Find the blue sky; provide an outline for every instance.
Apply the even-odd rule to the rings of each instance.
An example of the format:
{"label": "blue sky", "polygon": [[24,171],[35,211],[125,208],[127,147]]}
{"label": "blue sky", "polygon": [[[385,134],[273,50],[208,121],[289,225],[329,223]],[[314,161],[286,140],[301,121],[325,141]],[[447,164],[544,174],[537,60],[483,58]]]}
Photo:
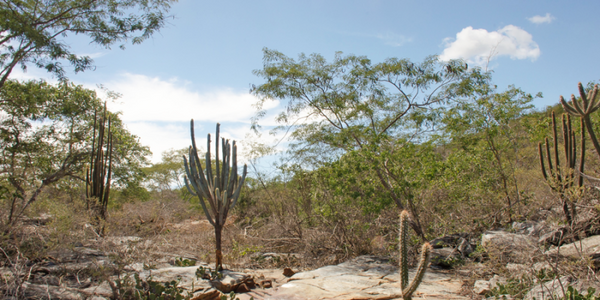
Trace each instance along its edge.
{"label": "blue sky", "polygon": [[[472,65],[486,66],[494,71],[493,80],[501,90],[512,84],[532,94],[542,92],[545,97],[534,102],[539,108],[558,103],[559,95],[568,96],[576,91],[576,83],[600,80],[600,41],[597,37],[600,21],[597,16],[600,6],[598,1],[291,1],[211,1],[181,0],[173,5],[168,23],[160,32],[140,45],[127,45],[124,51],[115,46],[111,50],[89,44],[89,39],[81,36],[66,37],[65,41],[75,53],[91,55],[97,69],[69,76],[72,81],[94,88],[99,83],[123,96],[109,105],[111,109],[121,111],[128,128],[154,152],[153,161],[159,161],[161,152],[170,148],[179,149],[189,146],[189,119],[194,118],[197,123],[196,133],[201,138],[214,131],[215,122],[220,122],[223,136],[242,141],[247,138],[255,99],[248,93],[250,84],[260,84],[262,80],[251,73],[262,66],[262,50],[265,46],[295,58],[300,53],[319,53],[331,59],[337,50],[347,54],[365,55],[375,63],[390,57],[407,58],[417,63],[427,56],[436,54],[446,59],[463,57]],[[30,67],[27,73],[13,72],[13,78],[50,78],[43,71]],[[273,101],[270,112],[274,115],[282,106]],[[269,143],[277,138],[263,135],[262,141]],[[486,60],[491,52],[496,53],[488,65]],[[268,118],[263,121],[268,125],[273,122]]]}

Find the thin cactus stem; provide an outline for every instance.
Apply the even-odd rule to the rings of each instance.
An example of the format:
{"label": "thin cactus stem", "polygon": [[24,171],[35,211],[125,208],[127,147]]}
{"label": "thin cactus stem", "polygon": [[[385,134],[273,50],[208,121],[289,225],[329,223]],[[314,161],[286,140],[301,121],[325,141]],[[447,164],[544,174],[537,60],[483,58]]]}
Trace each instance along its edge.
{"label": "thin cactus stem", "polygon": [[[110,191],[112,175],[112,167],[113,137],[111,127],[111,120],[105,104],[103,113],[99,121],[97,110],[94,114],[94,124],[92,142],[92,147],[90,155],[90,164],[86,169],[86,179],[85,177],[86,186],[87,208],[94,212],[96,219],[106,220],[106,214]],[[99,232],[104,233],[104,227],[99,224]],[[105,138],[106,132],[108,132],[106,139]]]}
{"label": "thin cactus stem", "polygon": [[[545,137],[545,144],[547,161],[549,173],[546,168],[541,143],[538,143],[538,152],[540,160],[540,165],[543,177],[549,184],[552,189],[558,193],[563,205],[563,209],[566,221],[570,224],[573,220],[575,215],[575,208],[572,204],[569,210],[569,200],[566,191],[575,185],[575,170],[577,158],[577,150],[575,134],[571,125],[570,115],[566,114],[562,114],[562,130],[565,160],[564,161],[564,168],[560,164],[559,159],[557,130],[555,113],[552,111],[552,123],[553,143],[555,162],[553,165],[549,139]],[[581,174],[584,170],[585,148],[585,130],[584,121],[582,117],[581,124],[582,125],[581,132],[582,136],[579,169],[579,177],[577,183],[580,188],[583,184],[583,177]],[[573,108],[577,110],[582,108]]]}
{"label": "thin cactus stem", "polygon": [[402,294],[402,298],[405,300],[412,300],[412,295],[416,290],[422,281],[429,262],[432,248],[429,243],[425,243],[422,247],[421,256],[415,277],[413,279],[409,284],[408,269],[408,223],[409,215],[407,211],[403,210],[400,215],[400,232],[399,236],[400,254],[400,283]]}

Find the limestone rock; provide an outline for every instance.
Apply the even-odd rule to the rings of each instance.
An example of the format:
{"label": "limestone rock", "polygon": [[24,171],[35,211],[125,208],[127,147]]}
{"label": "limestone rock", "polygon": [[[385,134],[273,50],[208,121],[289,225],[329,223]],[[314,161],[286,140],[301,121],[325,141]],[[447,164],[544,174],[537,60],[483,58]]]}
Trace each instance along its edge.
{"label": "limestone rock", "polygon": [[225,270],[223,272],[223,278],[219,279],[211,280],[210,283],[214,288],[222,292],[227,294],[235,290],[239,285],[243,284],[252,280],[252,278],[248,275],[243,273]]}
{"label": "limestone rock", "polygon": [[453,248],[439,248],[431,250],[431,264],[438,266],[442,268],[452,268],[458,264],[462,263],[462,257],[459,251]]}
{"label": "limestone rock", "polygon": [[520,234],[511,233],[503,231],[486,231],[482,236],[481,241],[481,245],[490,251],[492,249],[497,250],[513,252],[514,251],[528,251],[535,250],[536,244],[533,238],[529,236]]}
{"label": "limestone rock", "polygon": [[490,282],[486,280],[478,280],[476,281],[475,281],[473,290],[476,294],[480,295],[484,295],[490,292],[491,288],[490,287]]}
{"label": "limestone rock", "polygon": [[564,297],[563,288],[564,286],[565,290],[567,286],[575,280],[569,276],[564,276],[559,279],[557,279],[538,285],[533,288],[525,295],[524,300],[531,300],[534,298],[537,300],[561,299]]}
{"label": "limestone rock", "polygon": [[[399,275],[397,266],[390,264],[388,260],[374,256],[361,256],[352,260],[333,266],[327,266],[311,271],[296,273],[291,277],[289,282],[280,286],[269,295],[262,299],[294,300],[331,299],[394,299],[401,298],[398,280]],[[458,295],[462,285],[462,281],[455,279],[451,274],[429,270],[424,277],[423,281],[415,293],[413,298],[438,299],[468,299]],[[410,277],[414,276],[414,269],[408,273]]]}
{"label": "limestone rock", "polygon": [[47,285],[33,284],[26,282],[22,286],[25,293],[26,297],[33,299],[39,299],[46,298],[50,297],[54,299],[73,300],[83,300],[85,297],[76,289],[64,287],[55,286]]}
{"label": "limestone rock", "polygon": [[598,236],[593,236],[565,245],[559,247],[555,247],[547,251],[546,250],[546,254],[553,255],[559,255],[567,257],[575,258],[579,258],[583,255],[584,256],[588,256],[594,258],[594,259],[600,257],[600,235],[596,235]]}

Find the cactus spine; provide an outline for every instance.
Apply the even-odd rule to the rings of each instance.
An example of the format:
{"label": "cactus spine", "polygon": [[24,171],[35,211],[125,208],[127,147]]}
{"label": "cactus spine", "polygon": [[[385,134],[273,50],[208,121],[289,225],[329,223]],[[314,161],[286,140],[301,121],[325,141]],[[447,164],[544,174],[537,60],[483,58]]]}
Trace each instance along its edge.
{"label": "cactus spine", "polygon": [[247,166],[244,165],[242,176],[238,176],[237,161],[237,148],[235,140],[230,145],[229,140],[222,139],[222,162],[219,161],[219,142],[220,124],[216,124],[216,138],[215,147],[216,151],[215,155],[216,159],[215,175],[213,177],[210,149],[211,138],[209,133],[207,139],[207,152],[205,156],[205,169],[203,170],[198,153],[195,140],[194,127],[194,122],[192,118],[191,123],[191,136],[192,146],[190,146],[188,155],[189,159],[183,156],[186,175],[184,178],[187,189],[192,195],[197,196],[207,219],[215,230],[216,256],[216,270],[222,270],[221,234],[227,217],[229,212],[236,204],[247,173]]}
{"label": "cactus spine", "polygon": [[408,268],[408,221],[409,215],[407,211],[404,209],[400,215],[400,232],[399,236],[400,254],[399,265],[400,263],[400,280],[403,300],[411,300],[413,294],[421,283],[428,265],[432,248],[430,244],[426,242],[422,247],[421,256],[415,277],[409,285]]}
{"label": "cactus spine", "polygon": [[[558,193],[562,203],[566,221],[570,224],[574,220],[576,211],[574,203],[568,199],[567,191],[575,184],[576,150],[577,150],[575,136],[571,126],[570,114],[562,114],[562,125],[565,161],[564,169],[560,164],[559,158],[556,120],[554,112],[552,112],[552,126],[553,134],[554,160],[555,164],[553,166],[549,140],[545,137],[545,150],[547,158],[547,162],[550,175],[546,170],[543,151],[541,143],[538,143],[538,152],[540,160],[541,171],[545,179],[553,190]],[[581,176],[584,170],[585,148],[585,132],[584,119],[581,117],[581,150],[579,166],[578,188],[583,186],[583,176]]]}

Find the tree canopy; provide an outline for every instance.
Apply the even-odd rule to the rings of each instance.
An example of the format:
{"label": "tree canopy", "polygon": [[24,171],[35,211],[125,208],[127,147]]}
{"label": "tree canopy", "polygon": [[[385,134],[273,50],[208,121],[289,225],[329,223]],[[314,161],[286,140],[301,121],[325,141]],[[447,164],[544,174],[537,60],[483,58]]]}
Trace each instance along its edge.
{"label": "tree canopy", "polygon": [[76,73],[93,67],[93,61],[89,56],[74,54],[61,39],[70,34],[80,34],[90,36],[91,42],[107,48],[116,43],[131,41],[133,45],[140,43],[164,26],[170,4],[177,0],[35,0],[0,0],[0,69],[0,88],[4,85],[10,74],[18,64],[25,70],[28,63],[47,70],[61,79],[65,78],[65,70],[62,64],[65,60],[72,65]]}
{"label": "tree canopy", "polygon": [[[102,110],[102,103],[93,90],[86,89],[81,86],[66,82],[54,85],[41,81],[30,81],[22,83],[10,79],[0,91],[0,108],[3,113],[0,119],[0,184],[4,193],[4,199],[8,199],[10,212],[9,221],[22,213],[31,203],[35,202],[43,189],[65,178],[71,177],[83,180],[86,165],[89,161],[95,113]],[[114,143],[114,178],[117,185],[126,185],[139,179],[142,173],[141,169],[145,164],[149,150],[139,144],[138,138],[127,131],[116,114],[110,114]]]}
{"label": "tree canopy", "polygon": [[[407,184],[406,178],[411,172],[395,172],[402,169],[403,162],[392,158],[396,152],[404,146],[428,135],[436,124],[442,106],[457,98],[467,96],[488,85],[489,75],[476,68],[469,69],[465,62],[457,60],[442,63],[436,56],[427,57],[422,63],[414,63],[407,59],[390,58],[381,63],[374,64],[364,56],[336,54],[333,62],[329,62],[322,56],[317,54],[307,55],[301,54],[297,61],[279,52],[265,49],[263,69],[254,71],[256,75],[265,79],[265,83],[252,87],[252,93],[260,99],[258,105],[259,109],[266,100],[277,99],[287,101],[287,109],[279,115],[278,121],[291,132],[293,154],[317,163],[334,161],[345,153],[354,152],[372,169],[381,185],[385,188],[398,207],[408,207],[413,215],[417,215],[409,193],[404,196],[398,192],[398,188]],[[417,233],[423,237],[419,224],[411,224]],[[264,112],[260,111],[255,120],[255,127]]]}

